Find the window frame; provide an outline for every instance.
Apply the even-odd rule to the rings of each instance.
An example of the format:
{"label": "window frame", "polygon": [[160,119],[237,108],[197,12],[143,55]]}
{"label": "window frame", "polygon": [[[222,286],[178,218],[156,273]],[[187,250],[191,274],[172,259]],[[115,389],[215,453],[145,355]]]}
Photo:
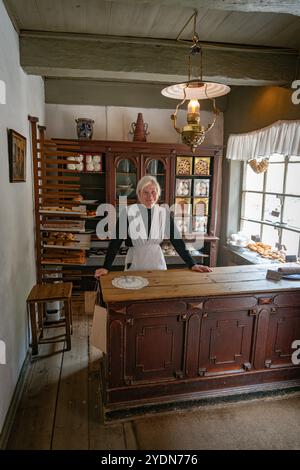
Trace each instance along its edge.
{"label": "window frame", "polygon": [[[300,257],[300,226],[299,228],[287,225],[283,221],[286,197],[292,197],[300,200],[300,195],[286,193],[287,176],[288,170],[288,165],[299,165],[300,169],[300,158],[299,162],[295,161],[289,161],[290,156],[286,155],[283,161],[273,162],[275,161],[270,162],[269,165],[284,164],[283,192],[274,192],[266,191],[267,179],[267,174],[268,170],[263,173],[263,182],[262,191],[245,189],[246,184],[247,166],[249,164],[247,161],[243,162],[241,192],[241,204],[239,226],[241,231],[242,222],[245,221],[256,223],[260,225],[260,239],[262,239],[263,229],[263,225],[273,226],[278,232],[278,242],[281,246],[282,242],[283,230],[299,233],[298,250],[296,256]],[[265,221],[264,218],[266,196],[273,195],[282,198],[280,216],[280,222]],[[254,219],[245,217],[245,201],[247,193],[258,194],[262,194],[262,203],[260,219]]]}

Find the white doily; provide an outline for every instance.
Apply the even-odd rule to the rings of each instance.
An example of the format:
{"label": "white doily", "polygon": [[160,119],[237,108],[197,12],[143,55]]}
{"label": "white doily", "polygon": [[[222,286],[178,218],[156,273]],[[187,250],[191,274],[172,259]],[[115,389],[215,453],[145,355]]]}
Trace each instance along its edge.
{"label": "white doily", "polygon": [[140,289],[148,285],[149,283],[147,279],[139,276],[121,276],[113,279],[112,282],[113,286],[124,289]]}

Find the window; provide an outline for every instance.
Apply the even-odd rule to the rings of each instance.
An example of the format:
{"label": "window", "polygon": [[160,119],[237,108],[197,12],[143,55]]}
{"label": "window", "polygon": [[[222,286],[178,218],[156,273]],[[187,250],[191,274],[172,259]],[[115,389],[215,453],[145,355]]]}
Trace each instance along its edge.
{"label": "window", "polygon": [[251,168],[248,163],[244,162],[244,168],[242,194],[242,208],[240,225],[240,229],[249,236],[258,235],[262,242],[272,245],[275,248],[276,244],[285,245],[288,254],[300,256],[300,158],[291,156],[272,155],[269,160],[269,166],[265,173],[256,174]]}

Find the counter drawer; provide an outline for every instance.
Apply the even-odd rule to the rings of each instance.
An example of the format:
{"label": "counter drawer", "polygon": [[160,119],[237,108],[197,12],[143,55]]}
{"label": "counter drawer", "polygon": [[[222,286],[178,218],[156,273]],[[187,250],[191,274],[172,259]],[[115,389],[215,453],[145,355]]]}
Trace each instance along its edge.
{"label": "counter drawer", "polygon": [[235,297],[227,298],[214,298],[207,300],[204,304],[204,309],[207,311],[218,311],[231,310],[229,311],[238,310],[251,309],[256,306],[258,302],[256,297],[251,296],[247,297],[239,297],[233,298]]}
{"label": "counter drawer", "polygon": [[300,293],[296,293],[290,292],[289,293],[285,293],[281,294],[275,296],[274,300],[274,304],[281,307],[288,306],[299,306],[300,309]]}

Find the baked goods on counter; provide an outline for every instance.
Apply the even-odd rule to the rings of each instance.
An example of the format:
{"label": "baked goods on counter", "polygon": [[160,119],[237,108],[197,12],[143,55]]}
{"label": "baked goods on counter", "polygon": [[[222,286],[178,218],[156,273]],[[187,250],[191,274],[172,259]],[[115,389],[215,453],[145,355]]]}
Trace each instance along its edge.
{"label": "baked goods on counter", "polygon": [[268,258],[274,260],[276,260],[283,263],[285,262],[285,254],[281,251],[272,248],[272,246],[261,242],[258,242],[254,243],[248,243],[247,248],[252,251],[257,253],[264,258]]}

